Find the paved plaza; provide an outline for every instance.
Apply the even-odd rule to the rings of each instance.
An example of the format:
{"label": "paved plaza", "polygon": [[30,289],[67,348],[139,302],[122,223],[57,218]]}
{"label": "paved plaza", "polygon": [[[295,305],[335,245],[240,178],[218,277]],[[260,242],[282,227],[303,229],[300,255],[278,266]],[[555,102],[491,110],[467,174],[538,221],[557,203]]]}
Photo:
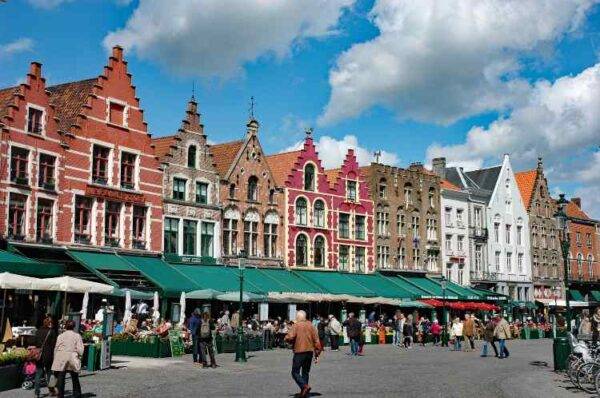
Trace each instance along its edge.
{"label": "paved plaza", "polygon": [[[563,376],[552,371],[552,340],[509,341],[510,359],[480,358],[478,352],[455,352],[433,347],[417,347],[408,351],[390,346],[367,346],[365,357],[349,357],[345,347],[339,352],[327,352],[311,374],[312,396],[331,397],[398,397],[403,396],[448,397],[587,397],[587,394],[571,389]],[[110,397],[293,397],[297,389],[290,376],[291,351],[284,350],[251,353],[248,363],[241,365],[234,362],[233,354],[218,355],[219,369],[205,369],[192,367],[190,355],[175,359],[154,359],[123,357],[114,357],[114,364],[117,369],[83,375],[81,382],[85,396]],[[0,394],[0,398],[9,397],[32,397],[33,391],[14,390]]]}

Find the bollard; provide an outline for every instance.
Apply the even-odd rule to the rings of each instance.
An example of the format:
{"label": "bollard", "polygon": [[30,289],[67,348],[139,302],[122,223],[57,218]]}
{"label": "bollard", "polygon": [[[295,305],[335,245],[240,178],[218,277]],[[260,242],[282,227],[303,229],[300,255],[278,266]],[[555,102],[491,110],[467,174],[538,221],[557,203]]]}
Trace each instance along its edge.
{"label": "bollard", "polygon": [[565,371],[567,366],[567,360],[571,352],[571,350],[567,337],[558,337],[553,340],[553,353],[554,367],[554,371]]}

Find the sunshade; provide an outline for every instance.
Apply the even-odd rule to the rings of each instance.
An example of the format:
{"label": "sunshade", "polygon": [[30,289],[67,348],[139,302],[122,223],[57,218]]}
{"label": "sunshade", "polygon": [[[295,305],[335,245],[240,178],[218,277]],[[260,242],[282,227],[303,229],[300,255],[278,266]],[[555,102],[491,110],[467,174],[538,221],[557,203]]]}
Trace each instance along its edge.
{"label": "sunshade", "polygon": [[37,290],[42,284],[41,279],[19,275],[7,272],[2,272],[4,273],[0,273],[0,289],[16,289],[33,290]]}
{"label": "sunshade", "polygon": [[87,292],[92,293],[100,293],[109,294],[113,292],[114,287],[110,285],[89,281],[68,276],[62,276],[64,277],[48,278],[42,280],[45,285],[44,288],[39,290],[59,291],[73,293],[83,293]]}
{"label": "sunshade", "polygon": [[[263,295],[256,294],[249,292],[243,292],[243,302],[256,302],[267,301],[267,296]],[[217,300],[223,301],[234,302],[238,302],[240,298],[240,293],[235,291],[230,292],[226,293],[216,296]]]}
{"label": "sunshade", "polygon": [[186,293],[186,297],[189,299],[210,300],[215,299],[217,296],[225,294],[223,292],[212,289],[200,289],[202,290],[197,290]]}

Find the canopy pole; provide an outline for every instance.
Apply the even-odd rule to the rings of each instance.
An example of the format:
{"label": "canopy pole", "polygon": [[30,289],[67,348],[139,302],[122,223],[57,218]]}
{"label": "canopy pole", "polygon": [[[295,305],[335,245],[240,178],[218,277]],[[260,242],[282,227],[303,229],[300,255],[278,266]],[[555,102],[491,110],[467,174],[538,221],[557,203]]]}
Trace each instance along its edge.
{"label": "canopy pole", "polygon": [[62,318],[64,319],[66,315],[67,303],[67,292],[65,289],[64,296],[63,305]]}
{"label": "canopy pole", "polygon": [[0,332],[2,335],[3,337],[4,333],[4,320],[6,303],[7,291],[7,289],[3,289],[3,302],[0,319]]}

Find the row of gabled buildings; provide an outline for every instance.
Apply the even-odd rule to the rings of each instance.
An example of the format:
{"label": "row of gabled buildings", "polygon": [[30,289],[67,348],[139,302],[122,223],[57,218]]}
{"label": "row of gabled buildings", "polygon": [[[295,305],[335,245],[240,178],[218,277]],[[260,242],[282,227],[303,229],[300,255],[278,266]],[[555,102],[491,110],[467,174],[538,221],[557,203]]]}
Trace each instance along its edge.
{"label": "row of gabled buildings", "polygon": [[[554,218],[556,204],[549,194],[541,160],[535,170],[514,173],[507,155],[500,166],[472,171],[446,166],[444,158],[434,159],[431,171],[418,163],[402,168],[381,164],[378,160],[360,168],[351,149],[338,169],[325,170],[309,129],[301,149],[274,155],[265,154],[259,140],[259,122],[251,117],[240,140],[210,145],[194,97],[188,103],[181,125],[173,135],[153,139],[148,130],[121,48],[115,47],[102,73],[96,78],[46,87],[40,63],[32,63],[24,84],[0,90],[0,234],[3,244],[31,257],[70,262],[62,248],[166,257],[171,262],[212,262],[235,265],[243,249],[251,265],[266,267],[287,267],[367,273],[375,271],[445,276],[456,283],[489,288],[517,300],[548,299],[561,295],[562,261]],[[571,278],[585,283],[598,281],[598,222],[587,217],[576,198],[567,207],[573,226]]]}

